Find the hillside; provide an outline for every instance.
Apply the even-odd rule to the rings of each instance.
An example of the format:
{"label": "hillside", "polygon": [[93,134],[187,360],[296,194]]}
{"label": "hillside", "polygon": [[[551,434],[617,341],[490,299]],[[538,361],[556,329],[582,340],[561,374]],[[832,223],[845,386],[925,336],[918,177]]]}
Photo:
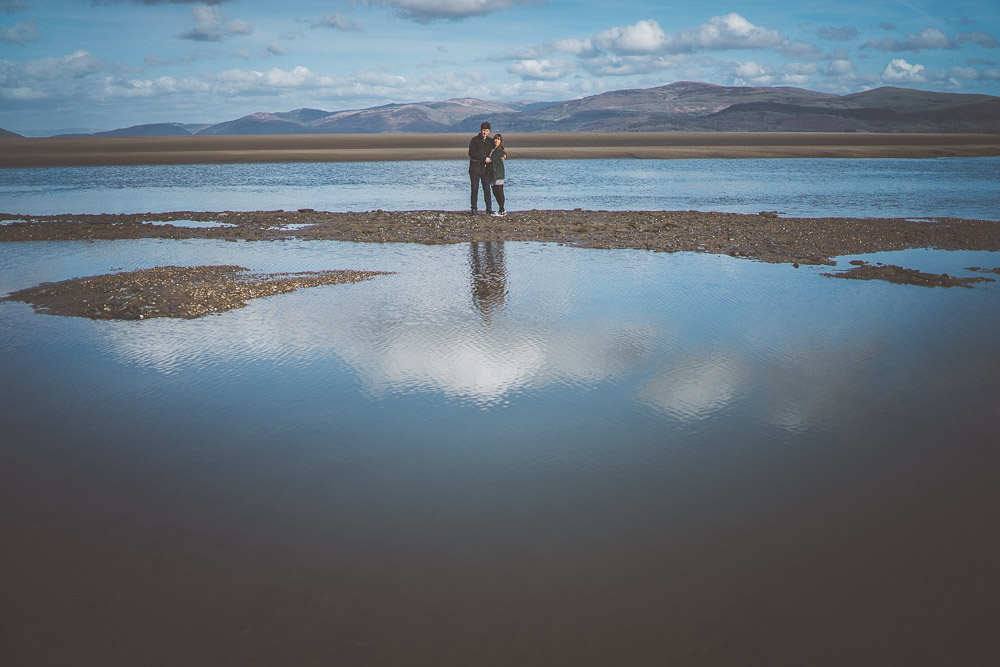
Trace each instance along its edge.
{"label": "hillside", "polygon": [[845,96],[840,96],[790,87],[727,87],[691,82],[679,82],[656,88],[616,91],[556,104],[544,109],[497,117],[496,124],[518,131],[710,131],[939,132],[1000,132],[1000,114],[990,114],[1000,100],[993,96],[939,93],[897,88],[883,88]]}
{"label": "hillside", "polygon": [[479,121],[467,120],[483,116],[514,113],[529,106],[525,103],[497,103],[468,98],[445,101],[387,105],[365,109],[330,112],[313,109],[303,109],[282,113],[255,113],[244,117],[205,128],[197,133],[203,135],[260,134],[352,134],[375,133],[450,132],[468,122],[474,122],[477,129]]}
{"label": "hillside", "polygon": [[22,135],[12,132],[0,128],[0,138],[17,138],[22,137]]}
{"label": "hillside", "polygon": [[611,91],[579,99],[556,102],[491,102],[470,98],[382,106],[333,112],[307,108],[284,112],[260,112],[209,126],[166,124],[144,125],[101,133],[96,136],[247,135],[407,133],[475,132],[484,118],[500,131],[536,132],[745,131],[1000,133],[1000,97],[977,94],[944,93],[887,87],[841,96],[792,87],[733,87],[683,81],[652,88]]}

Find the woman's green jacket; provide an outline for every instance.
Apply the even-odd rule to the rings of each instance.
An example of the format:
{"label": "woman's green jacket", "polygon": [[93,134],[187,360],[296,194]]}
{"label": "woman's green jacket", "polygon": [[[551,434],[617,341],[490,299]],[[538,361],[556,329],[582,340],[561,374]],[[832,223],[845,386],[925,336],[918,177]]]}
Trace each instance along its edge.
{"label": "woman's green jacket", "polygon": [[492,180],[503,180],[505,176],[504,160],[502,158],[506,156],[505,150],[495,148],[491,151],[490,156],[491,162],[489,166],[492,168]]}

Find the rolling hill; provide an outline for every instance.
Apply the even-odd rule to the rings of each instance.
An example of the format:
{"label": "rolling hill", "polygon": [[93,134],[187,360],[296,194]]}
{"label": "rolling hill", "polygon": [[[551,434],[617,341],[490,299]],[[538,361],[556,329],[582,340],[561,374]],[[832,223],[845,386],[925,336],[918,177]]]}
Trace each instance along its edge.
{"label": "rolling hill", "polygon": [[783,131],[981,133],[1000,133],[1000,97],[977,94],[945,93],[886,87],[842,96],[792,87],[733,87],[683,81],[652,88],[611,91],[579,99],[557,102],[491,102],[470,98],[443,101],[386,105],[358,110],[328,111],[306,108],[285,112],[260,112],[209,126],[170,123],[143,125],[100,133],[94,136],[167,136],[188,134],[211,135],[476,132],[482,119],[487,119],[500,131],[597,131],[614,132],[645,131]]}

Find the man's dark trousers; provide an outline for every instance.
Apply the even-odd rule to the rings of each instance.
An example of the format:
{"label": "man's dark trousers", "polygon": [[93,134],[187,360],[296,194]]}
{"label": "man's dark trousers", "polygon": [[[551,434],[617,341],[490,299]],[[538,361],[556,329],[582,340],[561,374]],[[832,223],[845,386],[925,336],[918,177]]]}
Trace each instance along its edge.
{"label": "man's dark trousers", "polygon": [[480,184],[482,185],[487,213],[492,210],[492,203],[490,185],[490,180],[484,168],[483,172],[478,174],[470,173],[471,195],[471,209],[475,212],[478,208],[478,201]]}

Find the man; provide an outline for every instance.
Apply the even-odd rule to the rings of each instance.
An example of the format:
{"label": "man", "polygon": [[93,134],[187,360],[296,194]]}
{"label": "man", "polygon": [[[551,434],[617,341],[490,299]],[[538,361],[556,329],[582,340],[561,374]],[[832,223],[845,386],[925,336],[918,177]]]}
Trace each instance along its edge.
{"label": "man", "polygon": [[489,122],[482,122],[480,133],[471,139],[469,147],[469,170],[471,189],[471,213],[475,216],[478,212],[478,192],[481,183],[486,209],[486,213],[492,216],[492,201],[490,192],[489,157],[492,145],[489,135],[491,127]]}

